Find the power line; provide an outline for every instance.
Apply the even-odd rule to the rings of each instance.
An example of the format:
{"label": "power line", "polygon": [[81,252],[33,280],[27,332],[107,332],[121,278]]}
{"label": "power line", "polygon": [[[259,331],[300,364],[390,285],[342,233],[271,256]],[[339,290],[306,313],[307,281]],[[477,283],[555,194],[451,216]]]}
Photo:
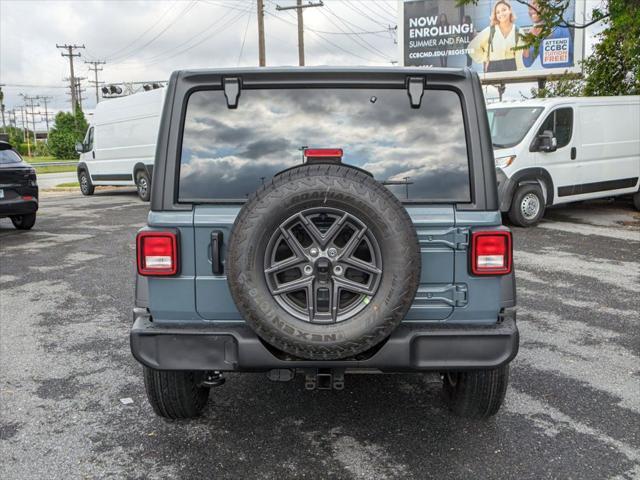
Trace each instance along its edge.
{"label": "power line", "polygon": [[160,17],[156,20],[143,32],[132,41],[124,47],[118,49],[105,56],[105,58],[112,58],[116,57],[123,52],[127,50],[132,46],[139,40],[141,39],[161,22],[164,18],[178,3],[177,1],[171,4],[163,13]]}
{"label": "power line", "polygon": [[241,46],[238,58],[237,65],[239,66],[242,56],[246,40],[246,38],[248,30],[251,17],[250,13],[248,16],[247,14],[247,21],[246,23],[244,32]]}
{"label": "power line", "polygon": [[358,14],[383,27],[388,27],[388,24],[382,23],[369,15],[354,4],[349,0],[344,0],[344,4],[351,9],[358,13]]}
{"label": "power line", "polygon": [[[251,11],[251,9],[240,12],[240,14],[233,18],[221,28],[214,31],[214,32],[195,43],[180,51],[178,51],[170,55],[162,54],[151,59],[148,63],[144,63],[143,66],[149,66],[164,60],[168,60],[184,53],[200,45],[218,34],[223,32],[234,24],[246,14]],[[209,30],[219,22],[217,22],[206,29]],[[201,32],[192,38],[192,39],[200,35],[205,32]],[[139,65],[134,65],[131,67],[139,67]]]}
{"label": "power line", "polygon": [[[213,23],[203,30],[197,33],[178,45],[174,46],[162,53],[153,55],[147,59],[143,59],[143,62],[156,62],[156,61],[166,57],[166,55],[177,51],[184,46],[189,44],[193,40],[198,37],[208,32],[214,28],[220,23],[228,16],[232,14],[232,12],[228,11],[221,17],[220,17]],[[241,10],[244,14],[249,10]]]}
{"label": "power line", "polygon": [[110,63],[120,63],[124,60],[130,58],[137,53],[150,45],[164,34],[168,29],[177,24],[178,20],[179,20],[197,5],[197,1],[193,0],[178,14],[176,18],[172,21],[158,33],[148,41],[134,51],[124,55],[116,62],[112,59]]}
{"label": "power line", "polygon": [[[329,35],[350,36],[359,34],[362,35],[371,35],[380,37],[384,38],[388,38],[389,29],[387,28],[383,30],[368,30],[360,29],[361,27],[357,26],[358,30],[354,30],[355,33],[350,32],[338,31],[340,32],[333,31],[321,30],[313,27],[305,26],[305,30],[325,35]],[[288,21],[278,17],[283,21],[291,25],[296,26],[296,23],[292,21]],[[267,0],[271,4],[275,5],[275,3],[271,0]],[[292,19],[293,15],[289,12],[285,12],[290,14]],[[329,4],[324,5],[329,9]],[[351,23],[352,26],[355,25]],[[347,22],[346,20],[343,21]]]}
{"label": "power line", "polygon": [[[355,38],[358,38],[359,42],[355,41],[354,37],[348,37],[370,52],[376,55],[380,56],[386,60],[392,57],[379,49],[362,37],[357,33],[345,22],[327,6],[327,11],[332,15],[339,21],[343,23],[343,25],[355,35]],[[336,26],[339,30],[344,31],[341,27],[337,24],[323,12],[321,12],[332,24]]]}
{"label": "power line", "polygon": [[[327,43],[347,54],[366,61],[369,62],[374,63],[378,62],[376,60],[365,57],[351,51],[350,51],[335,43],[316,31],[312,30],[308,30],[312,33]],[[272,13],[265,10],[265,12],[272,17],[277,19],[285,23],[292,24],[289,22]]]}

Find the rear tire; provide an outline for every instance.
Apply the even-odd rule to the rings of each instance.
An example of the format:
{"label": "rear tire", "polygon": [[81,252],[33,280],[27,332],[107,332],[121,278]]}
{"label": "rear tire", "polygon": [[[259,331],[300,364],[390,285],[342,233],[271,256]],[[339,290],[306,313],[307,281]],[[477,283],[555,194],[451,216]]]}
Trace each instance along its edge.
{"label": "rear tire", "polygon": [[30,213],[32,214],[27,214],[12,216],[10,218],[15,228],[21,230],[27,230],[31,229],[34,225],[36,220],[36,213]]}
{"label": "rear tire", "polygon": [[205,407],[209,396],[209,388],[201,386],[204,374],[194,371],[164,371],[151,369],[144,366],[144,382],[148,400],[157,415],[171,419],[187,419],[199,416]]}
{"label": "rear tire", "polygon": [[640,192],[638,192],[633,195],[633,203],[636,210],[640,211]]}
{"label": "rear tire", "polygon": [[94,195],[95,187],[92,183],[90,176],[86,170],[81,170],[78,175],[78,178],[80,186],[81,193],[86,196]]}
{"label": "rear tire", "polygon": [[510,366],[506,365],[492,370],[476,370],[460,372],[446,372],[443,376],[443,390],[445,402],[450,410],[456,415],[467,418],[480,419],[486,419],[496,414],[502,405],[507,389]]}
{"label": "rear tire", "polygon": [[150,200],[151,190],[151,185],[149,177],[147,171],[139,170],[135,175],[136,180],[136,184],[138,195],[142,201],[148,202]]}
{"label": "rear tire", "polygon": [[545,201],[542,189],[538,184],[527,184],[518,188],[513,198],[511,207],[508,213],[510,221],[515,225],[522,227],[528,227],[536,225],[541,220],[544,215],[545,209]]}

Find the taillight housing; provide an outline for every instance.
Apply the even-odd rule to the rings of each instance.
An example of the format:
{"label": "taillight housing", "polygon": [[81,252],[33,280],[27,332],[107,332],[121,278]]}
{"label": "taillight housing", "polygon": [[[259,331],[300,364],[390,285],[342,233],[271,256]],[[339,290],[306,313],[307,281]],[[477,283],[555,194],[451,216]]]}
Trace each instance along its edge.
{"label": "taillight housing", "polygon": [[494,231],[476,231],[472,232],[471,241],[471,271],[473,275],[503,275],[511,273],[512,269],[512,237],[510,231],[496,230]]}
{"label": "taillight housing", "polygon": [[137,238],[137,258],[138,274],[145,276],[168,276],[175,275],[179,270],[178,247],[178,237],[176,232],[156,231],[143,231],[138,233]]}

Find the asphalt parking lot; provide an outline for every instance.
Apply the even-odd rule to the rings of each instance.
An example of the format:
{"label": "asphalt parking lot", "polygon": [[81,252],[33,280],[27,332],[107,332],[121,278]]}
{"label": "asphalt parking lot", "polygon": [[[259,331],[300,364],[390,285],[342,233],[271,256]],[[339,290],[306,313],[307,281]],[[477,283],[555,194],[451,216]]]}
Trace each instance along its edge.
{"label": "asphalt parking lot", "polygon": [[[44,195],[35,229],[29,232],[16,232],[7,219],[0,220],[0,389],[0,477],[4,479],[39,478],[354,478],[619,479],[640,479],[640,215],[624,202],[604,202],[554,209],[539,228],[515,230],[521,349],[512,366],[511,384],[503,410],[490,421],[474,422],[451,417],[441,404],[438,377],[418,375],[350,376],[343,392],[304,391],[301,379],[288,383],[270,383],[264,375],[229,375],[224,386],[213,390],[205,416],[195,421],[165,421],[155,416],[145,398],[140,367],[131,356],[128,341],[132,302],[136,230],[145,223],[148,205],[139,201],[134,192],[121,191],[84,198],[76,194]],[[121,398],[131,398],[134,404],[122,405]]]}

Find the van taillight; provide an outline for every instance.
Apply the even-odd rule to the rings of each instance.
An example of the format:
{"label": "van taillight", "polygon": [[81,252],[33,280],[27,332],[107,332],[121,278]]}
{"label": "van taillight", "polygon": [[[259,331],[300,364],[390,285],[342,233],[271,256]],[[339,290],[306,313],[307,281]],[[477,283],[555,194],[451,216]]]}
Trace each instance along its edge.
{"label": "van taillight", "polygon": [[178,271],[178,246],[177,233],[171,232],[142,231],[137,234],[137,256],[138,274],[148,276],[162,276],[175,275]]}
{"label": "van taillight", "polygon": [[473,275],[499,275],[510,274],[512,267],[512,241],[511,232],[507,231],[476,231],[472,233],[471,260],[471,270]]}

